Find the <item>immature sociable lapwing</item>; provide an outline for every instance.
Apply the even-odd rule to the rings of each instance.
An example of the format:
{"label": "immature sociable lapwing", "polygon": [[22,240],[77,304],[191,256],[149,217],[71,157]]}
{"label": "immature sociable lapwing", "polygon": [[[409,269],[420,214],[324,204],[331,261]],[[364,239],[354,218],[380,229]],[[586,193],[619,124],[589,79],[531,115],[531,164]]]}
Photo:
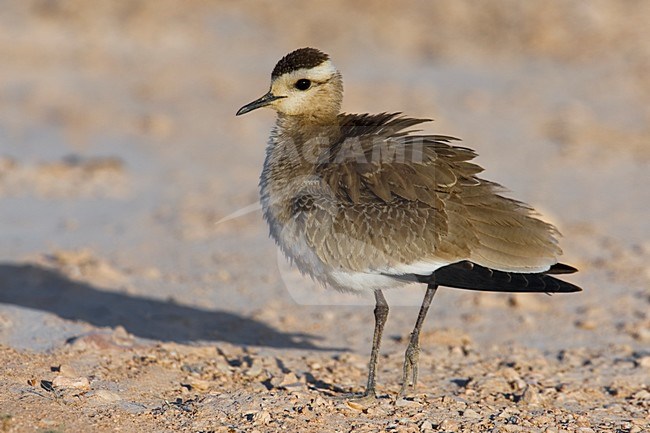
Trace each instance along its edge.
{"label": "immature sociable lapwing", "polygon": [[401,396],[417,383],[418,373],[419,336],[423,321],[438,286],[484,291],[561,293],[581,291],[579,287],[556,278],[551,275],[577,272],[575,268],[559,263],[558,233],[555,227],[541,220],[529,205],[503,196],[500,185],[477,177],[483,169],[471,161],[477,156],[471,149],[452,145],[456,138],[443,135],[417,134],[409,128],[430,120],[406,117],[400,113],[346,114],[340,112],[343,93],[342,78],[325,53],[313,48],[301,48],[283,57],[272,70],[270,91],[262,97],[242,107],[237,116],[267,105],[277,111],[277,121],[269,139],[260,184],[263,212],[272,236],[286,256],[304,273],[335,289],[352,292],[373,291],[376,301],[374,338],[364,399],[375,398],[375,374],[381,337],[389,309],[382,290],[419,283],[428,285],[405,355]]}

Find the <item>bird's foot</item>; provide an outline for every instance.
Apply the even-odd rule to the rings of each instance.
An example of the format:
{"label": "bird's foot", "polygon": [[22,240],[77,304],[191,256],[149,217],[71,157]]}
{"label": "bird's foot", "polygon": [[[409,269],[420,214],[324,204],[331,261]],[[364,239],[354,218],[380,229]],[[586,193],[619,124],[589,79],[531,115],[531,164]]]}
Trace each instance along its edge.
{"label": "bird's foot", "polygon": [[377,398],[376,394],[374,390],[367,390],[361,393],[349,393],[341,396],[333,397],[337,400],[343,401],[349,404],[359,405],[365,407],[370,406],[376,402]]}

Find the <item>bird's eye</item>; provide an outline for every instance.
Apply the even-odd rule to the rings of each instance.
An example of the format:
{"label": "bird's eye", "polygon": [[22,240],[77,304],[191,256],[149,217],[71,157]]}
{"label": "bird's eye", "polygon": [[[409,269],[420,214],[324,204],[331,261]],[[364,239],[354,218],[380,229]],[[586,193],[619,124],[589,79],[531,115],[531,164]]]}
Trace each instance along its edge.
{"label": "bird's eye", "polygon": [[295,88],[302,91],[309,89],[311,85],[311,81],[307,79],[299,79],[295,84]]}

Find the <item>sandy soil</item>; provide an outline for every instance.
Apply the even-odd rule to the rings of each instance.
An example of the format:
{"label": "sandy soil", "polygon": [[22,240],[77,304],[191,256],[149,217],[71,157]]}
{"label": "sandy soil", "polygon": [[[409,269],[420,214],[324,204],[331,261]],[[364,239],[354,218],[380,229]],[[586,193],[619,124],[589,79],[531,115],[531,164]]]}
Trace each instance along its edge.
{"label": "sandy soil", "polygon": [[[0,432],[237,432],[241,431],[550,432],[650,432],[650,137],[650,2],[580,1],[456,1],[398,3],[370,2],[95,1],[3,1],[0,16],[0,391]],[[362,389],[371,340],[372,299],[324,291],[292,269],[277,253],[255,204],[265,142],[274,117],[270,111],[235,119],[236,109],[267,91],[270,71],[281,55],[300,46],[314,46],[329,52],[345,78],[347,112],[403,111],[414,116],[433,117],[432,132],[459,136],[479,153],[485,176],[504,184],[561,228],[566,261],[582,270],[570,279],[586,291],[568,296],[514,296],[439,290],[425,327],[419,388],[407,399],[398,399],[403,352],[423,291],[389,292],[391,311],[380,361],[378,402],[372,406],[349,403],[339,397]]]}

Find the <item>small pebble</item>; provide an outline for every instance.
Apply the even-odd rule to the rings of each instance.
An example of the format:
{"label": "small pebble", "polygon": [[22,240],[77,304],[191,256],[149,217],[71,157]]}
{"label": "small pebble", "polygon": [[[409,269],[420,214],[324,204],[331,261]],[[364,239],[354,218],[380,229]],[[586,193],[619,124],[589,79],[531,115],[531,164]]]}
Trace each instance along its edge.
{"label": "small pebble", "polygon": [[260,375],[263,371],[262,367],[261,362],[257,361],[253,361],[253,362],[250,368],[246,370],[245,375],[251,377],[256,377]]}
{"label": "small pebble", "polygon": [[364,411],[368,408],[366,406],[357,402],[353,401],[345,401],[346,405],[350,408],[359,411]]}
{"label": "small pebble", "polygon": [[72,388],[82,390],[89,390],[90,388],[89,380],[85,377],[78,377],[72,378],[61,375],[58,375],[52,382],[52,386],[56,388],[60,388],[67,389]]}
{"label": "small pebble", "polygon": [[290,372],[281,376],[277,376],[271,379],[271,385],[276,388],[283,389],[304,387],[306,385],[292,372]]}
{"label": "small pebble", "polygon": [[92,392],[89,396],[91,398],[102,402],[111,403],[116,402],[122,400],[122,397],[118,394],[108,390],[100,389]]}
{"label": "small pebble", "polygon": [[441,423],[438,428],[438,430],[443,431],[454,432],[458,431],[459,427],[459,425],[457,421],[452,419],[446,419],[441,422]]}
{"label": "small pebble", "polygon": [[642,356],[638,361],[638,365],[641,367],[646,368],[650,368],[650,356]]}
{"label": "small pebble", "polygon": [[265,425],[270,423],[272,419],[271,415],[268,411],[264,410],[257,412],[253,414],[253,421],[254,425]]}
{"label": "small pebble", "polygon": [[214,382],[201,379],[192,377],[188,378],[187,382],[192,388],[193,389],[199,391],[205,391],[209,389],[213,384]]}
{"label": "small pebble", "polygon": [[395,404],[396,407],[412,407],[419,406],[419,403],[413,400],[400,397],[396,399]]}
{"label": "small pebble", "polygon": [[470,408],[467,408],[463,413],[463,417],[471,419],[478,419],[482,417],[479,413]]}
{"label": "small pebble", "polygon": [[433,424],[428,420],[426,420],[422,422],[420,426],[420,431],[423,433],[427,433],[433,431]]}
{"label": "small pebble", "polygon": [[79,375],[75,370],[74,368],[67,364],[63,364],[59,367],[59,371],[62,376],[71,377],[69,378],[78,377]]}
{"label": "small pebble", "polygon": [[526,386],[522,395],[521,400],[523,402],[530,405],[539,405],[541,401],[540,400],[539,394],[536,389],[530,386]]}
{"label": "small pebble", "polygon": [[583,319],[575,322],[575,326],[580,329],[587,330],[592,330],[597,329],[598,325],[598,322],[592,319]]}

